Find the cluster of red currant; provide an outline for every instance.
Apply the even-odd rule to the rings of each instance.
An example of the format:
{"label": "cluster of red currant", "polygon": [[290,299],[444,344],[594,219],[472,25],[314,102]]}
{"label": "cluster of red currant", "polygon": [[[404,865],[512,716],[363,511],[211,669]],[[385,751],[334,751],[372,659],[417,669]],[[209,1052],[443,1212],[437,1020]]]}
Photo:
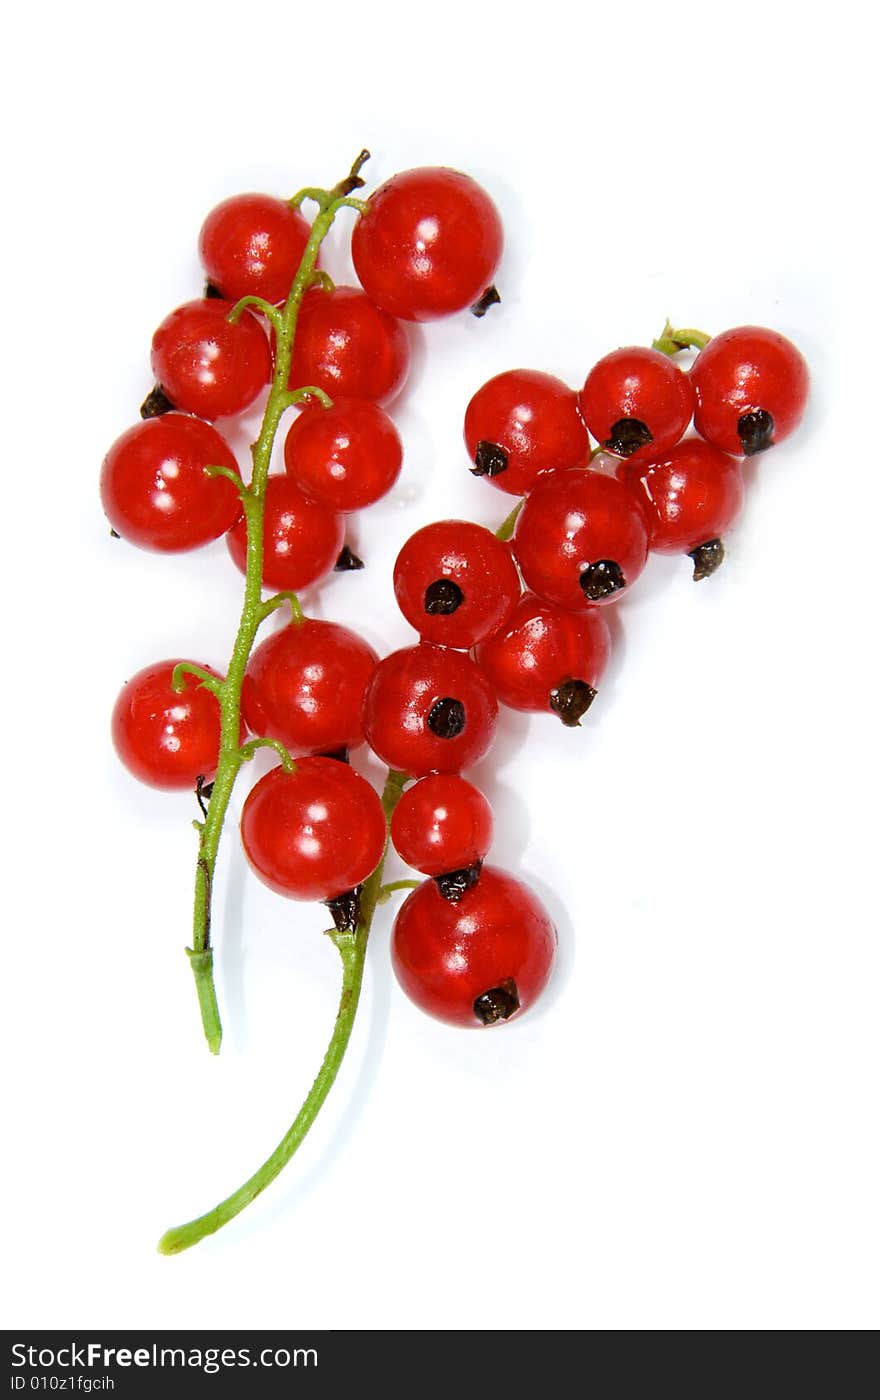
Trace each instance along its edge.
{"label": "cluster of red currant", "polygon": [[[394,595],[420,641],[382,659],[351,629],[303,615],[296,593],[335,568],[361,567],[345,542],[345,516],[378,500],[395,483],[403,463],[400,437],[382,405],[400,390],[408,370],[409,344],[402,321],[427,321],[469,307],[479,316],[499,298],[491,282],[503,249],[500,219],[490,199],[470,178],[445,169],[414,170],[392,178],[365,202],[356,197],[365,152],[333,190],[306,188],[288,202],[256,194],[229,198],[207,217],[199,240],[207,294],[169,314],[153,337],[155,383],[138,423],[113,444],[102,467],[102,500],[114,534],[160,552],[191,549],[225,534],[230,555],[245,575],[244,606],[226,675],[186,659],[148,666],[124,686],[113,713],[117,752],[136,777],[161,788],[195,788],[201,808],[191,960],[209,1045],[221,1044],[210,940],[211,888],[222,824],[239,768],[265,745],[282,761],[254,785],[244,804],[240,831],[250,866],[276,892],[328,905],[343,966],[343,992],[333,1037],[314,1088],[276,1154],[226,1203],[162,1240],[168,1253],[187,1247],[237,1214],[279,1171],[305,1135],[331,1085],[351,1031],[374,908],[398,889],[415,885],[394,920],[393,959],[399,982],[419,1006],[452,1024],[480,1026],[507,1020],[533,1002],[551,973],[557,935],[538,898],[516,877],[484,863],[494,829],[490,804],[461,774],[487,752],[496,731],[499,699],[516,709],[551,712],[576,727],[596,693],[611,645],[602,609],[635,582],[651,549],[687,551],[702,578],[724,557],[720,538],[739,510],[743,488],[737,456],[761,451],[793,430],[805,406],[808,374],[796,348],[776,333],[747,327],[713,338],[668,327],[653,349],[619,349],[596,364],[579,395],[547,374],[515,369],[480,388],[467,409],[464,433],[474,472],[521,500],[497,533],[467,521],[445,520],[418,530],[401,549],[394,570]],[[337,287],[317,264],[320,244],[341,208],[357,210],[351,253],[361,287]],[[248,483],[213,420],[245,412],[270,385]],[[350,764],[348,754],[366,741],[390,771],[382,797]],[[381,884],[388,835],[404,861],[428,879]],[[269,471],[276,431],[288,408],[300,409],[283,442],[284,471]],[[290,623],[255,647],[258,626],[283,604],[291,609]],[[694,345],[700,352],[689,375],[671,357]],[[307,199],[318,206],[311,225],[300,210]],[[682,440],[692,417],[699,437]]]}

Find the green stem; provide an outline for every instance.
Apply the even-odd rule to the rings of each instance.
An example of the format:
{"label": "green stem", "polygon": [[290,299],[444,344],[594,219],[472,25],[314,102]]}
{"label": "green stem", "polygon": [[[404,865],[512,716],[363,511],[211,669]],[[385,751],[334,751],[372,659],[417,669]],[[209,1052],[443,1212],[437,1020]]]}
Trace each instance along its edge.
{"label": "green stem", "polygon": [[495,532],[496,537],[502,541],[507,541],[512,537],[517,520],[524,503],[524,497],[518,501],[509,514]]}
{"label": "green stem", "polygon": [[652,342],[652,348],[671,357],[682,351],[690,348],[703,349],[708,343],[711,338],[708,334],[692,328],[675,329],[668,319],[660,336]]}
{"label": "green stem", "polygon": [[[232,1220],[276,1178],[294,1155],[311,1128],[336,1078],[349,1042],[358,1006],[369,936],[382,885],[382,876],[388,845],[387,835],[385,851],[379,865],[364,885],[361,896],[361,913],[355,933],[331,933],[342,962],[342,987],[332,1035],[316,1078],[292,1125],[273,1152],[243,1185],[208,1212],[184,1225],[168,1230],[159,1241],[158,1250],[164,1254],[176,1254],[194,1245]],[[382,804],[386,819],[386,829],[390,827],[390,817],[408,779],[405,774],[390,769],[382,796]]]}
{"label": "green stem", "polygon": [[265,495],[273,446],[281,417],[297,396],[290,391],[289,379],[298,314],[304,294],[313,282],[319,249],[339,209],[347,206],[349,193],[360,166],[356,161],[353,173],[332,190],[309,191],[319,206],[300,264],[283,309],[272,318],[275,331],[275,364],[273,378],[258,439],[252,448],[253,470],[250,485],[241,491],[247,527],[246,571],[243,603],[238,629],[225,679],[216,689],[221,711],[221,733],[217,771],[205,821],[200,830],[194,894],[192,947],[187,950],[195,978],[205,1037],[213,1054],[219,1053],[222,1031],[213,980],[213,961],[210,944],[210,915],[211,891],[220,837],[233,787],[243,760],[240,744],[241,685],[259,626],[267,614],[262,601],[262,577]]}

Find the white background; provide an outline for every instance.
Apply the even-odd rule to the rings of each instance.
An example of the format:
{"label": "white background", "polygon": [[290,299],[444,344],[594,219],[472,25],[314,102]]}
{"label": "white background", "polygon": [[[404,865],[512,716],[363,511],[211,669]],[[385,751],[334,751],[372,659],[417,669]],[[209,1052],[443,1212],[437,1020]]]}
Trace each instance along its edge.
{"label": "white background", "polygon": [[[15,14],[1,100],[11,154],[4,226],[4,804],[5,1326],[666,1328],[869,1327],[878,1323],[876,683],[868,658],[876,643],[877,401],[864,184],[874,170],[855,6],[834,5],[820,31],[809,7],[786,5],[475,6],[154,4],[147,7],[48,4]],[[499,522],[510,500],[469,476],[459,434],[466,401],[489,375],[522,363],[579,383],[601,353],[657,334],[666,316],[710,331],[754,321],[795,339],[811,363],[815,392],[801,433],[750,468],[748,501],[721,574],[695,587],[685,561],[656,557],[624,605],[612,668],[581,732],[509,715],[477,778],[496,805],[496,862],[520,872],[544,897],[560,926],[560,970],[543,1004],[520,1022],[492,1034],[462,1034],[426,1020],[399,993],[388,966],[389,911],[377,921],[361,1017],[337,1089],[296,1163],[243,1218],[186,1256],[165,1260],[154,1251],[161,1230],[207,1208],[245,1177],[284,1131],[310,1082],[333,1017],[337,970],[318,910],[274,899],[245,871],[231,823],[217,876],[219,989],[228,1035],[218,1061],[203,1050],[186,956],[194,844],[191,800],[141,789],[115,764],[107,717],[120,683],[146,661],[183,653],[223,666],[233,634],[241,583],[221,543],[196,556],[152,557],[109,539],[95,489],[101,457],[149,388],[148,337],[165,312],[200,288],[194,245],[203,214],[228,193],[334,183],[365,144],[373,184],[408,166],[441,162],[470,171],[494,194],[508,231],[501,304],[480,323],[466,316],[418,331],[411,387],[394,411],[406,444],[406,469],[394,496],[356,523],[365,573],[334,577],[308,604],[315,614],[353,623],[382,651],[412,639],[391,600],[390,566],[407,533],[442,514]],[[345,274],[343,218],[327,262]]]}

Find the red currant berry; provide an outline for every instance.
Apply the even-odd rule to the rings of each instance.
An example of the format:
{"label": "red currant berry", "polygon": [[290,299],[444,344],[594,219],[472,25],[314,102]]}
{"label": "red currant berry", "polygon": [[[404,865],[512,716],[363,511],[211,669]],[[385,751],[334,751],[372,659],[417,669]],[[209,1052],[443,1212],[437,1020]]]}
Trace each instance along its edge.
{"label": "red currant berry", "polygon": [[650,532],[650,548],[659,553],[685,552],[695,557],[695,578],[701,578],[714,571],[724,558],[720,537],[734,522],[740,511],[743,499],[743,484],[739,461],[697,437],[680,442],[663,460],[655,463],[621,463],[618,472],[633,489],[642,493]]}
{"label": "red currant berry", "polygon": [[580,395],[580,409],[590,433],[608,450],[623,458],[655,459],[676,444],[686,430],[694,411],[694,394],[688,377],[668,355],[645,347],[627,347],[612,352],[601,359],[589,373]]}
{"label": "red currant berry", "polygon": [[301,213],[285,201],[265,194],[249,193],[231,197],[217,205],[207,216],[200,232],[199,255],[209,283],[233,303],[248,295],[258,296],[271,303],[285,302],[300,263],[310,234],[310,225]]}
{"label": "red currant berry", "polygon": [[260,779],[249,793],[242,812],[241,833],[245,853],[256,874],[275,892],[301,900],[328,900],[356,888],[372,873],[383,856],[387,826],[379,796],[367,781],[346,764],[327,757],[298,758],[293,774],[278,766]]}
{"label": "red currant berry", "polygon": [[518,369],[500,374],[489,380],[472,398],[465,414],[464,436],[468,452],[475,465],[472,469],[474,475],[483,476],[502,491],[519,496],[529,491],[542,472],[584,465],[589,458],[589,438],[578,408],[577,395],[560,380],[543,372]]}
{"label": "red currant berry", "polygon": [[112,528],[129,542],[143,548],[165,552],[184,551],[198,547],[226,533],[242,513],[239,493],[227,478],[206,476],[205,467],[216,464],[237,472],[237,461],[223,438],[210,424],[181,414],[169,413],[136,424],[114,442],[102,464],[100,486],[103,508]]}
{"label": "red currant berry", "polygon": [[396,915],[392,938],[392,963],[401,988],[423,1011],[452,1024],[473,1027],[498,1023],[528,1008],[536,999],[550,977],[556,950],[556,930],[544,906],[527,886],[500,868],[485,866],[475,884],[454,901],[446,899],[432,880],[422,884],[407,898]]}
{"label": "red currant berry", "polygon": [[517,710],[533,712],[553,712],[569,727],[577,726],[594,698],[610,653],[610,633],[602,614],[596,609],[575,613],[525,593],[505,627],[478,647],[476,658],[503,703]]}
{"label": "red currant berry", "polygon": [[[304,588],[314,583],[332,569],[342,547],[344,536],[344,522],[341,516],[307,499],[291,478],[283,474],[269,475],[266,483],[263,556],[263,585],[276,590],[294,590]],[[242,573],[246,573],[247,555],[247,522],[243,515],[226,537],[231,557]]]}
{"label": "red currant berry", "polygon": [[158,383],[174,407],[210,420],[242,412],[252,404],[271,378],[271,358],[268,340],[259,322],[246,310],[235,324],[227,320],[233,304],[223,299],[206,298],[184,304],[166,317],[154,334],[152,344],[152,369]]}
{"label": "red currant berry", "polygon": [[788,437],[801,421],[809,392],[809,373],[802,355],[792,343],[776,331],[748,325],[728,330],[712,338],[699,354],[690,373],[696,397],[695,428],[700,435],[725,452],[751,456]]}
{"label": "red currant berry", "polygon": [[[144,668],[129,680],[121,690],[112,712],[111,733],[117,753],[126,768],[143,783],[162,789],[192,789],[199,777],[210,779],[216,771],[220,742],[221,722],[219,704],[215,696],[193,675],[186,675],[184,687],[179,693],[171,685],[173,671],[181,660],[166,660]],[[218,673],[203,665],[213,676]]]}
{"label": "red currant berry", "polygon": [[489,803],[478,789],[461,777],[450,774],[435,774],[421,779],[403,795],[393,813],[391,824],[391,838],[395,848],[404,862],[426,875],[435,876],[468,868],[483,859],[490,847],[493,831],[493,816]]}
{"label": "red currant berry", "polygon": [[617,479],[591,470],[574,469],[543,476],[526,499],[518,521],[512,547],[527,585],[541,597],[563,607],[577,610],[615,600],[641,573],[648,555],[648,529],[643,510],[635,493]]}
{"label": "red currant berry", "polygon": [[386,494],[398,479],[402,463],[402,443],[393,422],[377,404],[366,400],[336,399],[331,409],[316,405],[308,406],[293,423],[285,440],[284,455],[286,469],[306,496],[320,504],[336,511],[349,512],[369,506]]}
{"label": "red currant berry", "polygon": [[397,602],[408,621],[426,640],[455,648],[467,649],[502,626],[513,610],[522,588],[509,547],[485,527],[461,520],[438,521],[417,531],[402,547],[394,567],[394,589]]}
{"label": "red currant berry", "polygon": [[385,310],[405,320],[427,321],[455,313],[473,304],[488,287],[500,260],[503,246],[503,230],[497,210],[486,192],[471,178],[448,168],[431,167],[406,171],[391,178],[370,196],[368,211],[358,220],[352,235],[352,256],[357,276],[370,297]]}
{"label": "red currant berry", "polygon": [[417,777],[433,772],[456,772],[475,763],[491,746],[497,720],[497,702],[490,684],[467,654],[425,643],[394,652],[380,662],[367,689],[364,706],[364,725],[369,743],[384,764]]}
{"label": "red currant berry", "polygon": [[290,379],[291,389],[316,385],[332,397],[368,399],[383,403],[395,397],[405,383],[410,363],[410,344],[405,329],[396,319],[377,307],[360,289],[340,285],[331,292],[315,287],[304,297],[298,320]]}
{"label": "red currant berry", "polygon": [[242,687],[242,713],[249,729],[257,735],[278,738],[289,750],[328,751],[353,748],[363,742],[362,709],[365,690],[379,659],[367,643],[349,629],[331,622],[307,619],[288,625],[262,642],[251,655]]}

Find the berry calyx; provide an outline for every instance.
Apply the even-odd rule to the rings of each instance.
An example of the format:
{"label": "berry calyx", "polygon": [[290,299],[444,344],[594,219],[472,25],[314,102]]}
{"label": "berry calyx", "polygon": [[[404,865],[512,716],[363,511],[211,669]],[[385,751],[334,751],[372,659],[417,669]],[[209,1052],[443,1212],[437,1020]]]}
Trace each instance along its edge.
{"label": "berry calyx", "polygon": [[555,713],[566,727],[576,727],[596,696],[596,692],[610,655],[610,631],[599,608],[576,614],[526,592],[503,629],[477,647],[476,658],[503,703],[519,711]]}
{"label": "berry calyx", "polygon": [[443,167],[425,167],[398,173],[374,192],[352,235],[352,258],[359,281],[378,306],[403,320],[428,321],[466,309],[482,298],[492,280],[501,257],[504,236],[498,211],[487,193],[469,176]]}
{"label": "berry calyx", "polygon": [[401,549],[394,567],[394,595],[405,617],[424,639],[449,647],[467,649],[499,629],[511,614],[522,588],[509,547],[486,528],[467,521],[447,520],[433,523],[415,532]]}
{"label": "berry calyx", "polygon": [[349,766],[324,757],[299,758],[292,774],[281,767],[273,769],[256,783],[243,806],[241,832],[246,857],[257,875],[275,892],[297,899],[327,901],[356,889],[373,871],[381,860],[386,840],[386,823],[380,799],[369,783]]}
{"label": "berry calyx", "polygon": [[[291,478],[284,474],[269,475],[266,482],[263,536],[263,585],[278,590],[297,590],[309,586],[333,569],[343,543],[344,535],[344,518],[306,498]],[[230,556],[242,573],[247,573],[247,520],[243,515],[226,536]]]}
{"label": "berry calyx", "polygon": [[230,301],[209,298],[188,302],[169,314],[153,335],[151,360],[153,372],[160,388],[175,407],[207,419],[240,413],[249,408],[271,379],[272,367],[268,340],[257,319],[245,310],[234,323],[227,318],[234,307]]}
{"label": "berry calyx", "polygon": [[459,776],[450,774],[434,774],[421,779],[404,793],[393,813],[390,831],[392,843],[403,861],[425,875],[434,877],[461,870],[482,861],[490,847],[493,831],[492,810],[486,798],[475,786]]}
{"label": "berry calyx", "polygon": [[366,400],[336,399],[330,408],[310,404],[290,427],[284,445],[285,468],[304,494],[317,503],[335,511],[350,512],[372,505],[389,491],[400,474],[403,452],[400,437],[391,419],[377,404]]}
{"label": "berry calyx", "polygon": [[491,746],[497,720],[497,702],[493,689],[479,668],[466,654],[427,643],[394,652],[379,663],[368,686],[364,703],[364,726],[370,746],[389,767],[420,777],[432,772],[453,773],[476,762]]}
{"label": "berry calyx", "polygon": [[483,866],[479,879],[455,902],[443,898],[435,883],[427,880],[408,897],[396,915],[392,939],[392,964],[401,987],[415,1004],[432,1016],[455,1025],[475,1028],[505,1022],[534,1003],[550,976],[556,951],[556,932],[548,913],[535,894],[522,882],[497,867]]}
{"label": "berry calyx", "polygon": [[[177,691],[172,683],[175,668],[187,664],[182,658],[153,663],[135,674],[123,687],[114,705],[111,721],[111,735],[119,758],[132,775],[149,786],[170,790],[193,789],[199,779],[210,780],[217,768],[221,729],[220,709],[216,695],[193,675],[185,675],[183,688]],[[210,668],[202,665],[202,670],[220,682],[222,677]]]}
{"label": "berry calyx", "polygon": [[303,298],[296,330],[290,378],[291,389],[312,385],[323,390],[332,398],[366,399],[384,403],[395,397],[403,387],[409,370],[410,346],[406,332],[400,322],[376,305],[358,288],[337,285],[332,291],[319,287],[311,289]]}
{"label": "berry calyx", "polygon": [[575,610],[612,601],[634,582],[644,567],[648,552],[648,529],[642,507],[634,492],[617,479],[592,470],[574,470],[552,473],[539,480],[526,499],[516,524],[512,547],[527,586],[545,600]]}
{"label": "berry calyx", "polygon": [[[641,496],[650,530],[650,549],[662,553],[693,553],[710,542],[718,546],[721,537],[735,521],[741,509],[744,491],[739,461],[700,438],[691,438],[677,444],[662,460],[645,463],[621,463],[617,474]],[[716,548],[712,569],[701,567],[694,577],[706,577],[721,561]]]}
{"label": "berry calyx", "polygon": [[285,201],[266,194],[250,193],[237,195],[222,201],[206,217],[199,236],[199,255],[209,283],[224,298],[234,303],[245,296],[257,296],[277,305],[286,299],[309,239],[310,226],[302,214]]}
{"label": "berry calyx", "polygon": [[346,627],[324,620],[304,619],[289,624],[262,642],[252,653],[242,686],[242,714],[251,733],[280,740],[289,750],[320,752],[354,749],[363,742],[362,706],[366,687],[379,660],[375,652],[363,639]]}
{"label": "berry calyx", "polygon": [[694,425],[699,434],[725,452],[741,455],[754,455],[786,439],[801,421],[809,393],[809,374],[804,359],[793,343],[777,332],[762,327],[748,326],[729,329],[713,337],[699,354],[690,373],[696,401]]}
{"label": "berry calyx", "polygon": [[518,369],[497,375],[481,387],[471,400],[465,414],[464,433],[467,450],[473,462],[472,474],[485,477],[499,489],[512,495],[524,495],[543,472],[585,465],[589,455],[589,438],[578,408],[578,395],[556,377],[539,371]]}
{"label": "berry calyx", "polygon": [[580,409],[588,429],[595,439],[609,451],[623,458],[656,457],[666,452],[682,437],[693,415],[694,393],[687,375],[665,354],[657,350],[636,346],[615,350],[598,361],[587,377],[579,397]]}
{"label": "berry calyx", "polygon": [[189,416],[172,412],[135,424],[114,442],[103,461],[99,485],[104,512],[117,534],[138,547],[163,552],[179,552],[196,548],[224,534],[241,515],[241,500],[234,483],[222,476],[209,476],[205,468],[219,465],[234,473],[238,471],[236,459],[224,439],[210,424]]}

